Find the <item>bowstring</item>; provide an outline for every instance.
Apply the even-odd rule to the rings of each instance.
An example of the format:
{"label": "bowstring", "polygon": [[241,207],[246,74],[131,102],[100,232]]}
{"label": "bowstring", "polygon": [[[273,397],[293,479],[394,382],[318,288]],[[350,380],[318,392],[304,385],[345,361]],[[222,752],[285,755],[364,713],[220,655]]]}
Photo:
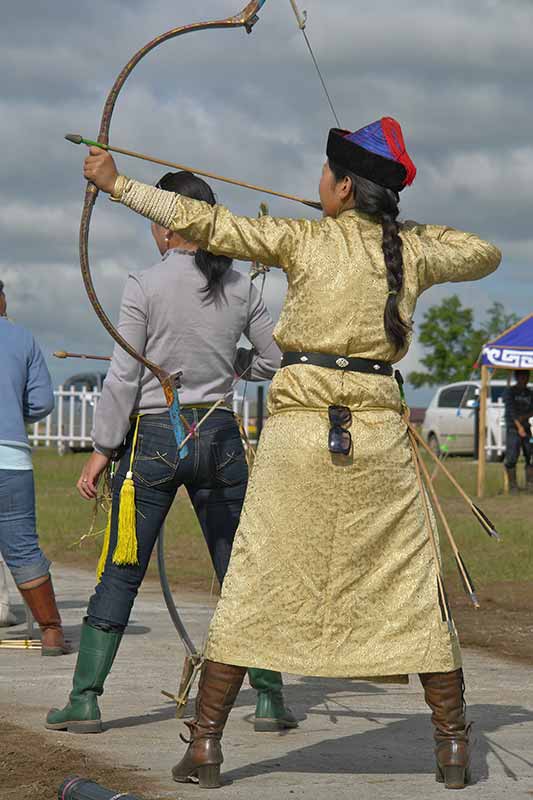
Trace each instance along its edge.
{"label": "bowstring", "polygon": [[295,0],[290,0],[291,5],[295,14],[298,24],[305,41],[314,65],[327,100],[338,128],[342,128],[323,74],[306,31],[307,17],[307,11],[301,12],[300,11]]}

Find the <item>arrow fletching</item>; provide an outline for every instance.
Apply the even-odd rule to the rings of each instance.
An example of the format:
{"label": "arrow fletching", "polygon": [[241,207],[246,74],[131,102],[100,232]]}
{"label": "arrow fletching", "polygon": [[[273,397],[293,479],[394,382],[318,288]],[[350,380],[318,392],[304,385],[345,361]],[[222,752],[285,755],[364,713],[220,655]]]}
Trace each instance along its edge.
{"label": "arrow fletching", "polygon": [[458,551],[455,555],[459,572],[463,585],[465,591],[476,609],[480,607],[477,597],[473,582],[469,574],[465,564],[459,552]]}
{"label": "arrow fletching", "polygon": [[498,541],[501,541],[501,536],[495,528],[494,524],[491,521],[481,509],[472,502],[472,510],[474,514],[485,530],[490,537],[494,538]]}

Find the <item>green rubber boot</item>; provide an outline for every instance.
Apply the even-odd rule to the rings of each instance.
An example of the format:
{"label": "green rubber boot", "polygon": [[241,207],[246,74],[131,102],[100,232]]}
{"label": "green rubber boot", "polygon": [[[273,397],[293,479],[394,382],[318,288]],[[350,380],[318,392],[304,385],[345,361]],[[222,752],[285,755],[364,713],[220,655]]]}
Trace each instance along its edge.
{"label": "green rubber boot", "polygon": [[248,673],[251,686],[258,692],[254,724],[254,728],[256,732],[277,731],[298,727],[298,722],[290,710],[285,705],[282,691],[283,685],[281,673],[263,669],[249,668]]}
{"label": "green rubber boot", "polygon": [[102,729],[101,716],[96,697],[103,695],[104,683],[110,671],[122,637],[122,632],[108,631],[92,627],[84,621],[82,627],[80,644],[73,682],[73,688],[67,705],[62,709],[53,708],[48,712],[45,727],[51,730],[64,730],[74,733],[100,733]]}

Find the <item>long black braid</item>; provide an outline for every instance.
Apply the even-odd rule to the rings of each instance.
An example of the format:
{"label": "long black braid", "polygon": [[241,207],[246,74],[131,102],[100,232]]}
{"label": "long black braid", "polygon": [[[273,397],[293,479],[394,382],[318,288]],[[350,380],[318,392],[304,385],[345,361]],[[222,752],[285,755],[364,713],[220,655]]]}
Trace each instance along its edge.
{"label": "long black braid", "polygon": [[397,220],[399,213],[399,196],[397,192],[387,189],[348,171],[330,161],[329,164],[337,182],[346,177],[351,178],[355,200],[355,208],[362,212],[376,217],[381,221],[383,237],[382,246],[387,274],[387,284],[389,289],[384,314],[384,325],[387,337],[397,350],[402,350],[405,346],[410,327],[401,317],[399,309],[399,298],[403,285],[403,243],[399,235],[400,225]]}

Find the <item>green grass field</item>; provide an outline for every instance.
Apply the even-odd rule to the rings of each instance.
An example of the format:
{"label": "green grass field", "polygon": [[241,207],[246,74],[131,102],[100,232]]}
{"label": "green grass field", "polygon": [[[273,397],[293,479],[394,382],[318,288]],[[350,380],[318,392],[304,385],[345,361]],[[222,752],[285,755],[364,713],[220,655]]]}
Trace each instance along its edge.
{"label": "green grass field", "polygon": [[[504,539],[499,544],[485,534],[470,511],[446,478],[441,475],[434,482],[460,549],[475,583],[480,586],[503,581],[531,581],[533,577],[533,534],[531,522],[533,500],[531,496],[509,497],[503,496],[502,465],[491,463],[488,467],[487,497],[479,503],[501,532]],[[75,484],[87,455],[73,454],[60,457],[54,450],[39,449],[34,457],[38,510],[38,523],[43,549],[53,561],[93,568],[97,560],[102,537],[87,539],[81,545],[75,544],[90,529],[95,505],[82,500],[78,495]],[[212,579],[212,568],[198,524],[186,493],[180,492],[167,521],[166,549],[168,570],[171,578],[191,588],[208,589]],[[450,458],[445,462],[468,493],[474,496],[476,475],[474,462],[466,459]],[[455,572],[445,537],[441,537],[447,572]],[[100,510],[95,528],[101,531],[105,525],[105,514]],[[155,574],[153,564],[150,573]]]}

